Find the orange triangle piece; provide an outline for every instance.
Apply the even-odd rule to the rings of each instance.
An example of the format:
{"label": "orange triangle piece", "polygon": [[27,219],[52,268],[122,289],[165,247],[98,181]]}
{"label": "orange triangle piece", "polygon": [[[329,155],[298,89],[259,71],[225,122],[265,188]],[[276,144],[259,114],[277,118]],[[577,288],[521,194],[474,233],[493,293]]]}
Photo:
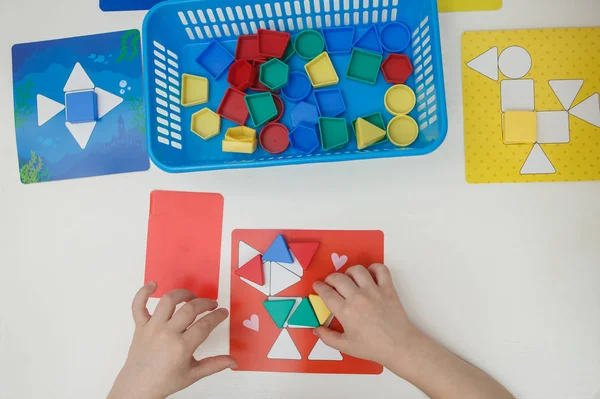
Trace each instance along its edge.
{"label": "orange triangle piece", "polygon": [[247,263],[235,271],[235,274],[248,280],[260,286],[264,285],[263,264],[262,259],[262,255],[257,255]]}
{"label": "orange triangle piece", "polygon": [[319,247],[321,243],[315,242],[310,243],[288,243],[290,249],[298,260],[303,269],[307,270]]}

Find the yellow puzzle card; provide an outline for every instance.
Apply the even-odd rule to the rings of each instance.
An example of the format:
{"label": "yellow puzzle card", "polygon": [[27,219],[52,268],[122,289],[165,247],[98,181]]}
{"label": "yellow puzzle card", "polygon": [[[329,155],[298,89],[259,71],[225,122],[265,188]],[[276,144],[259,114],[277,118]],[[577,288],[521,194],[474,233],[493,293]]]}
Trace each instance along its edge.
{"label": "yellow puzzle card", "polygon": [[568,28],[560,29],[466,32],[462,39],[464,126],[466,169],[466,178],[469,183],[544,182],[600,180],[600,38],[600,28]]}
{"label": "yellow puzzle card", "polygon": [[438,0],[438,6],[440,12],[450,12],[473,11],[495,10],[499,10],[502,6],[502,0]]}

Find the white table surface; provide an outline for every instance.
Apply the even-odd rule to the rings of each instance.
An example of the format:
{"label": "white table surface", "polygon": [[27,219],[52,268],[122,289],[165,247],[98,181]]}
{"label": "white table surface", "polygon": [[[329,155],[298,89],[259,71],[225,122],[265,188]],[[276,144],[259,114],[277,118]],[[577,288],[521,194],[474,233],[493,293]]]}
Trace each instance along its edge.
{"label": "white table surface", "polygon": [[[447,141],[432,155],[415,158],[171,175],[154,168],[147,172],[24,186],[19,182],[13,120],[10,48],[13,44],[141,27],[144,13],[102,13],[93,0],[0,0],[0,398],[103,398],[126,357],[133,329],[129,301],[143,281],[149,193],[154,189],[220,192],[225,196],[220,303],[229,305],[230,232],[236,228],[380,229],[385,232],[386,261],[390,266],[409,314],[420,327],[460,355],[492,374],[520,398],[600,398],[600,183],[493,185],[467,185],[464,176],[464,161],[460,53],[460,38],[463,31],[512,28],[600,26],[600,0],[506,0],[502,11],[441,15],[442,36],[450,125]],[[423,393],[386,371],[382,376],[359,376],[234,373],[229,371],[201,382],[179,394],[176,398],[423,398]],[[202,354],[228,352],[228,324],[223,324],[206,343]],[[359,181],[360,193],[350,189]]]}

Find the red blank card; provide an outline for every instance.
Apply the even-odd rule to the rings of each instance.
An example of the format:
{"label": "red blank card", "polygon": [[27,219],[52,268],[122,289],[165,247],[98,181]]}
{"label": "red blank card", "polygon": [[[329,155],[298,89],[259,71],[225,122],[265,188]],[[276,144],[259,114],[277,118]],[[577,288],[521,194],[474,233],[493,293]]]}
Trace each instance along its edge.
{"label": "red blank card", "polygon": [[174,289],[182,288],[194,292],[197,296],[217,300],[218,290],[224,198],[221,194],[162,191],[152,191],[150,198],[150,206],[146,260],[145,282],[154,281],[158,283],[158,288],[153,297],[159,297]]}

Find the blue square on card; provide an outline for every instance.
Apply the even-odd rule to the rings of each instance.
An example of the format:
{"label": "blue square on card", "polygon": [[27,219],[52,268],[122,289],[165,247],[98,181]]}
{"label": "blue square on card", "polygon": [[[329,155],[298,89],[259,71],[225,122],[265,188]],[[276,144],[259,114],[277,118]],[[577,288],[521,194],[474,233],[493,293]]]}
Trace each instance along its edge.
{"label": "blue square on card", "polygon": [[98,120],[97,94],[92,90],[86,91],[67,93],[65,98],[66,104],[66,116],[67,122],[74,123],[79,123],[92,122]]}

